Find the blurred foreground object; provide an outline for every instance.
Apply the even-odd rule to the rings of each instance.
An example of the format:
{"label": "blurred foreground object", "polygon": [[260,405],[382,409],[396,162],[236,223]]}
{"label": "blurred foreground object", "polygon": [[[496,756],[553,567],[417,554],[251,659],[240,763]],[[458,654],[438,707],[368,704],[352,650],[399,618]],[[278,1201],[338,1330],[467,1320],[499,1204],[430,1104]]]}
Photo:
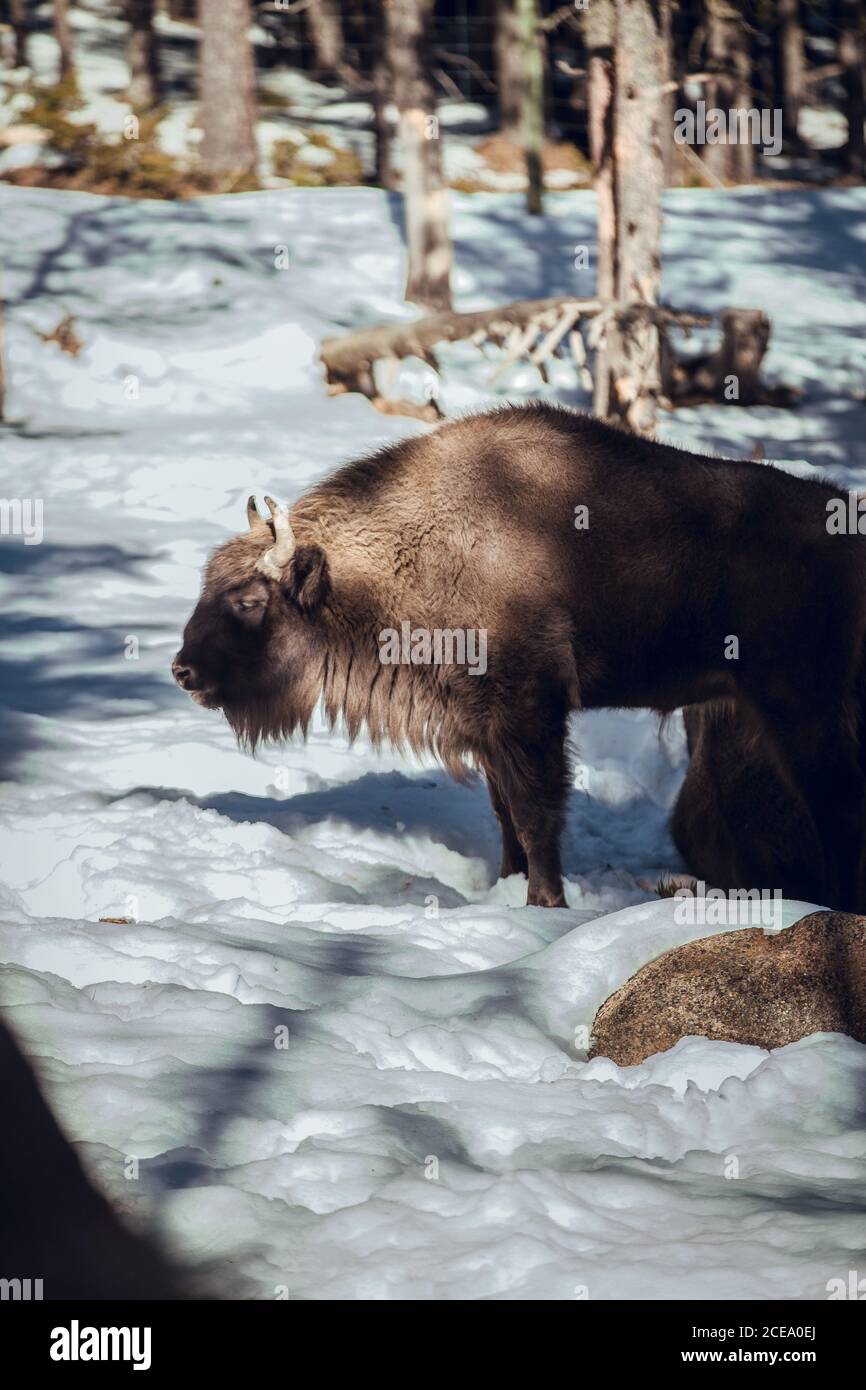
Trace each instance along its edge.
{"label": "blurred foreground object", "polygon": [[0,1143],[0,1280],[41,1280],[44,1299],[168,1300],[183,1297],[179,1277],[153,1244],[128,1230],[88,1180],[75,1153],[45,1103],[33,1073],[4,1024],[0,1023],[0,1093],[6,1121]]}

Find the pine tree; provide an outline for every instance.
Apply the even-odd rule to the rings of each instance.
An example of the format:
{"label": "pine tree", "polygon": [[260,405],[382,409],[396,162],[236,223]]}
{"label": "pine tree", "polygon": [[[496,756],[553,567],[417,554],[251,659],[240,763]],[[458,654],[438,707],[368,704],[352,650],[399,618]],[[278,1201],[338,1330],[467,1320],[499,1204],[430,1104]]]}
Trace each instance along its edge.
{"label": "pine tree", "polygon": [[520,38],[523,55],[522,63],[525,76],[523,87],[520,127],[520,138],[526,166],[527,186],[527,212],[538,216],[543,210],[543,185],[542,154],[544,131],[544,75],[545,49],[541,31],[538,0],[518,0],[518,15]]}
{"label": "pine tree", "polygon": [[159,104],[160,94],[159,59],[158,42],[154,26],[154,0],[126,0],[126,13],[130,28],[127,41],[127,58],[130,75],[128,90],[131,106],[141,109],[152,108]]}
{"label": "pine tree", "polygon": [[866,39],[864,35],[864,14],[862,0],[841,0],[839,51],[845,94],[845,114],[849,125],[845,153],[848,172],[858,178],[866,177],[866,149],[864,145],[864,67],[866,63]]}
{"label": "pine tree", "polygon": [[203,134],[201,145],[201,165],[204,173],[218,177],[237,177],[254,171],[257,158],[255,132],[256,110],[254,60],[249,35],[250,13],[248,0],[199,0],[199,18],[201,30],[199,62],[200,118]]}
{"label": "pine tree", "polygon": [[27,8],[26,0],[9,0],[9,15],[14,38],[13,61],[13,67],[28,67],[28,51]]}
{"label": "pine tree", "polygon": [[430,34],[434,0],[383,0],[385,11],[386,52],[393,81],[393,95],[399,114],[399,135],[402,161],[408,271],[405,299],[430,308],[451,308],[450,275],[453,255],[448,223],[448,201],[442,166],[441,145],[433,84],[430,72]]}
{"label": "pine tree", "polygon": [[332,0],[308,0],[303,12],[314,53],[317,75],[327,77],[343,75],[346,69],[344,38],[339,10]]}
{"label": "pine tree", "polygon": [[[660,0],[615,0],[613,35],[612,147],[613,151],[613,237],[607,236],[605,253],[613,262],[599,267],[600,283],[613,284],[614,298],[622,305],[657,304],[661,278],[661,231],[664,172],[661,123],[663,110],[661,75],[665,66]],[[596,364],[594,405],[597,413],[624,420],[635,432],[651,433],[661,386],[661,348],[658,327],[638,315],[627,323],[611,323]]]}
{"label": "pine tree", "polygon": [[54,0],[53,11],[53,20],[54,32],[59,50],[59,76],[61,81],[74,71],[74,60],[71,31],[69,20],[67,0]]}

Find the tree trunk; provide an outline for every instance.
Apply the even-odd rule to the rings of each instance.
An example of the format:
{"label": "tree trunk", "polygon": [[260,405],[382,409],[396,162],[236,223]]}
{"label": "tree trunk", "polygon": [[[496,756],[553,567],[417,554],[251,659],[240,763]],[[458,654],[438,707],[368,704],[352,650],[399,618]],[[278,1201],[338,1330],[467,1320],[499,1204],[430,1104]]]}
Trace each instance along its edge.
{"label": "tree trunk", "polygon": [[250,14],[248,0],[199,0],[199,21],[201,29],[199,64],[200,101],[200,120],[203,131],[201,146],[201,166],[204,172],[217,177],[240,176],[254,172],[256,164],[255,122],[256,118],[255,78],[252,48],[249,40]]}
{"label": "tree trunk", "polygon": [[494,47],[500,131],[516,143],[520,141],[524,89],[526,76],[523,64],[524,52],[521,40],[521,31],[518,13],[518,0],[497,0],[496,6]]}
{"label": "tree trunk", "polygon": [[0,421],[5,420],[6,378],[5,363],[5,302],[0,298]]}
{"label": "tree trunk", "polygon": [[864,26],[862,0],[842,0],[841,11],[841,31],[839,41],[839,58],[843,68],[843,82],[845,90],[845,112],[848,124],[848,133],[845,154],[848,171],[857,178],[866,176],[866,150],[864,146],[864,68],[866,64],[866,42],[864,38]]}
{"label": "tree trunk", "polygon": [[662,81],[665,89],[661,97],[661,133],[664,180],[665,187],[672,185],[674,170],[674,116],[677,103],[676,70],[673,35],[673,19],[672,10],[675,0],[660,0],[661,32],[663,55]]}
{"label": "tree trunk", "polygon": [[[661,131],[662,109],[660,75],[663,70],[663,48],[659,0],[615,0],[613,156],[614,166],[615,297],[621,304],[657,304],[660,287],[662,199],[664,180]],[[629,323],[611,322],[595,375],[606,378],[600,397],[607,396],[607,414],[621,420],[637,433],[652,433],[661,389],[661,346],[658,325],[638,315]]]}
{"label": "tree trunk", "polygon": [[[597,202],[598,233],[597,274],[597,294],[604,299],[613,299],[615,291],[615,219],[613,185],[613,52],[615,21],[613,0],[595,0],[584,12],[584,41],[587,53],[589,138]],[[595,405],[604,404],[598,413],[606,415],[606,401]]]}
{"label": "tree trunk", "polygon": [[332,0],[309,0],[303,11],[314,55],[318,77],[342,77],[346,71],[345,45],[339,10]]}
{"label": "tree trunk", "polygon": [[13,60],[13,67],[28,67],[28,35],[27,31],[26,0],[10,0],[9,7],[10,22],[14,37]]}
{"label": "tree trunk", "polygon": [[523,84],[520,136],[526,166],[527,184],[527,211],[533,215],[541,215],[543,211],[543,185],[542,152],[544,133],[544,51],[540,23],[538,0],[517,0],[517,10],[525,80]]}
{"label": "tree trunk", "polygon": [[370,18],[370,37],[373,53],[371,65],[372,104],[375,139],[375,177],[377,185],[388,190],[394,190],[397,186],[393,158],[394,130],[388,112],[393,99],[393,82],[388,56],[383,7],[379,2],[372,7]]}
{"label": "tree trunk", "polygon": [[153,25],[155,4],[153,0],[127,0],[126,6],[127,16],[130,27],[127,44],[127,58],[130,75],[128,90],[129,100],[133,108],[143,109],[157,107],[160,97],[159,54],[157,37]]}
{"label": "tree trunk", "polygon": [[74,70],[74,61],[71,31],[69,21],[67,0],[54,0],[53,19],[54,32],[59,50],[59,77],[61,81]]}
{"label": "tree trunk", "polygon": [[706,142],[703,152],[704,163],[712,176],[719,180],[748,182],[754,177],[754,147],[750,140],[742,137],[749,132],[731,130],[727,114],[732,110],[747,110],[751,106],[750,59],[750,45],[742,11],[743,0],[706,0],[707,22],[706,67],[712,76],[705,86],[707,114],[713,109],[725,112],[725,138],[715,143]]}
{"label": "tree trunk", "polygon": [[800,0],[778,0],[777,54],[783,138],[797,145],[800,110],[803,102],[805,67],[803,35],[800,20]]}
{"label": "tree trunk", "polygon": [[393,79],[393,92],[399,115],[399,135],[401,147],[408,270],[405,299],[434,309],[451,307],[450,274],[453,256],[447,216],[447,189],[443,180],[441,146],[429,57],[433,0],[384,0],[388,60]]}
{"label": "tree trunk", "polygon": [[768,405],[789,409],[797,400],[797,392],[785,386],[766,387],[761,380],[760,371],[770,340],[770,323],[766,314],[760,309],[728,308],[719,314],[722,338],[719,348],[703,356],[682,361],[671,360],[671,369],[665,391],[674,405],[694,405],[715,402],[743,406]]}

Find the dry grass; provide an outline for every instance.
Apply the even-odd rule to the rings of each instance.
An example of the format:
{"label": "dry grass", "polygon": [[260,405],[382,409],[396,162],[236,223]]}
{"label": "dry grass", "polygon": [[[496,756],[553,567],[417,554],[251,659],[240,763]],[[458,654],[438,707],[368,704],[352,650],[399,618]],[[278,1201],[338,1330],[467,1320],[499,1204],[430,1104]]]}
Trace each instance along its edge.
{"label": "dry grass", "polygon": [[28,89],[34,101],[27,120],[47,132],[47,149],[60,160],[54,167],[31,165],[10,169],[5,180],[16,185],[73,189],[109,195],[176,200],[213,192],[252,191],[260,186],[256,178],[250,174],[228,175],[218,178],[206,176],[159,148],[156,131],[164,113],[160,110],[138,115],[135,138],[104,138],[94,124],[73,118],[83,105],[73,75],[49,87],[34,84]]}
{"label": "dry grass", "polygon": [[[333,143],[326,133],[318,131],[302,131],[303,145],[290,139],[276,141],[272,150],[272,168],[275,176],[289,180],[300,187],[356,186],[365,182],[361,162],[354,151]],[[331,152],[332,158],[326,163],[321,164],[308,162],[303,157],[304,145]]]}

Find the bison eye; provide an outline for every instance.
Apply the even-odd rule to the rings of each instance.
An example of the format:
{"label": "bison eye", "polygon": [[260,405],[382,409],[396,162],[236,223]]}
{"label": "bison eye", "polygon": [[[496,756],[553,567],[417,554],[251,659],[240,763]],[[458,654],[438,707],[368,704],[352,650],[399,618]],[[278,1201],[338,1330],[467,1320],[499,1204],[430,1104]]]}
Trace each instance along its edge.
{"label": "bison eye", "polygon": [[255,610],[264,606],[264,601],[260,599],[251,599],[249,600],[238,600],[237,607],[243,611],[250,611]]}

